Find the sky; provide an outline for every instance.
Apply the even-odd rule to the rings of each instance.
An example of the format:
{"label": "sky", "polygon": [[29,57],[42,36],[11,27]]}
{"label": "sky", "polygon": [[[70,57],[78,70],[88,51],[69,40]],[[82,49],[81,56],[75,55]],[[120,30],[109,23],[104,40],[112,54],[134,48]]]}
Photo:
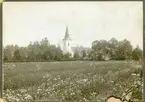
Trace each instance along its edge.
{"label": "sky", "polygon": [[140,1],[131,1],[125,2],[117,1],[93,2],[81,1],[83,2],[58,2],[4,2],[3,5],[3,45],[5,46],[9,44],[16,44],[20,46],[27,46],[30,42],[39,41],[46,36],[51,44],[58,44],[65,35],[66,25],[68,25],[69,32],[72,39],[76,44],[82,45],[86,47],[90,47],[92,42],[95,40],[109,40],[114,37],[118,40],[122,40],[125,39],[129,40],[134,47],[138,44],[142,50],[143,44],[143,3]]}

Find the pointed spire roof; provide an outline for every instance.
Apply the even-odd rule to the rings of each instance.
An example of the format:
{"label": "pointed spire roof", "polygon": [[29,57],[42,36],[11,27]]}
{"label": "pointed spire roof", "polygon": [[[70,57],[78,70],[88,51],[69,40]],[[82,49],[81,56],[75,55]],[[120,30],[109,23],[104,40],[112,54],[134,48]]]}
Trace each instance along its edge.
{"label": "pointed spire roof", "polygon": [[66,30],[64,39],[68,39],[69,38],[70,39],[69,35],[68,26],[66,26]]}

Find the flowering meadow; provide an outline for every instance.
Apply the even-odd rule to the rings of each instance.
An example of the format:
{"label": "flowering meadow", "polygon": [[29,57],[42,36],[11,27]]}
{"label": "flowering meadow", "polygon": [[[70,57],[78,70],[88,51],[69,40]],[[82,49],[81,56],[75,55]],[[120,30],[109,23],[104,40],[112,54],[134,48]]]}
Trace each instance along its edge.
{"label": "flowering meadow", "polygon": [[4,98],[9,102],[17,102],[37,100],[48,100],[52,101],[65,100],[94,101],[104,101],[108,96],[113,95],[118,96],[122,98],[134,100],[138,101],[142,100],[143,85],[142,80],[142,67],[141,63],[134,61],[69,61],[63,62],[22,62],[10,63],[6,63],[3,65],[4,71]]}

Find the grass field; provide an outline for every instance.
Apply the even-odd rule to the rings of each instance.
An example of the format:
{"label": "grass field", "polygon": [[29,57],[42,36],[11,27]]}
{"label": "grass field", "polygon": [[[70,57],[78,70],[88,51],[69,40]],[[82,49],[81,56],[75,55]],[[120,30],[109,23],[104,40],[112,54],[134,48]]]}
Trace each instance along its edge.
{"label": "grass field", "polygon": [[[140,73],[142,69],[141,64],[137,62],[131,61],[130,62],[120,61],[93,62],[89,61],[74,61],[70,62],[43,62],[11,63],[6,63],[3,65],[4,71],[4,98],[10,101],[34,100],[86,100],[84,101],[91,100],[103,100],[107,97],[111,95],[114,95],[122,97],[122,95],[124,95],[128,89],[132,88],[132,91],[131,98],[141,100],[142,98],[142,84],[140,81]],[[138,89],[135,85],[139,85]]]}

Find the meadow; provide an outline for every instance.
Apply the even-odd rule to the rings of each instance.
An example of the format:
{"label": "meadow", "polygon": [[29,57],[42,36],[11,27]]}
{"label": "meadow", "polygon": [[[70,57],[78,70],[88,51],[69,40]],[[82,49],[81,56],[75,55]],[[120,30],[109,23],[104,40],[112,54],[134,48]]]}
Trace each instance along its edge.
{"label": "meadow", "polygon": [[143,84],[141,80],[142,78],[141,74],[142,68],[141,63],[134,61],[69,61],[63,62],[24,62],[6,63],[3,65],[4,71],[4,98],[10,102],[18,101],[31,100],[65,100],[94,101],[104,101],[108,96],[113,95],[121,97],[129,98],[133,100],[142,100],[142,88]]}

